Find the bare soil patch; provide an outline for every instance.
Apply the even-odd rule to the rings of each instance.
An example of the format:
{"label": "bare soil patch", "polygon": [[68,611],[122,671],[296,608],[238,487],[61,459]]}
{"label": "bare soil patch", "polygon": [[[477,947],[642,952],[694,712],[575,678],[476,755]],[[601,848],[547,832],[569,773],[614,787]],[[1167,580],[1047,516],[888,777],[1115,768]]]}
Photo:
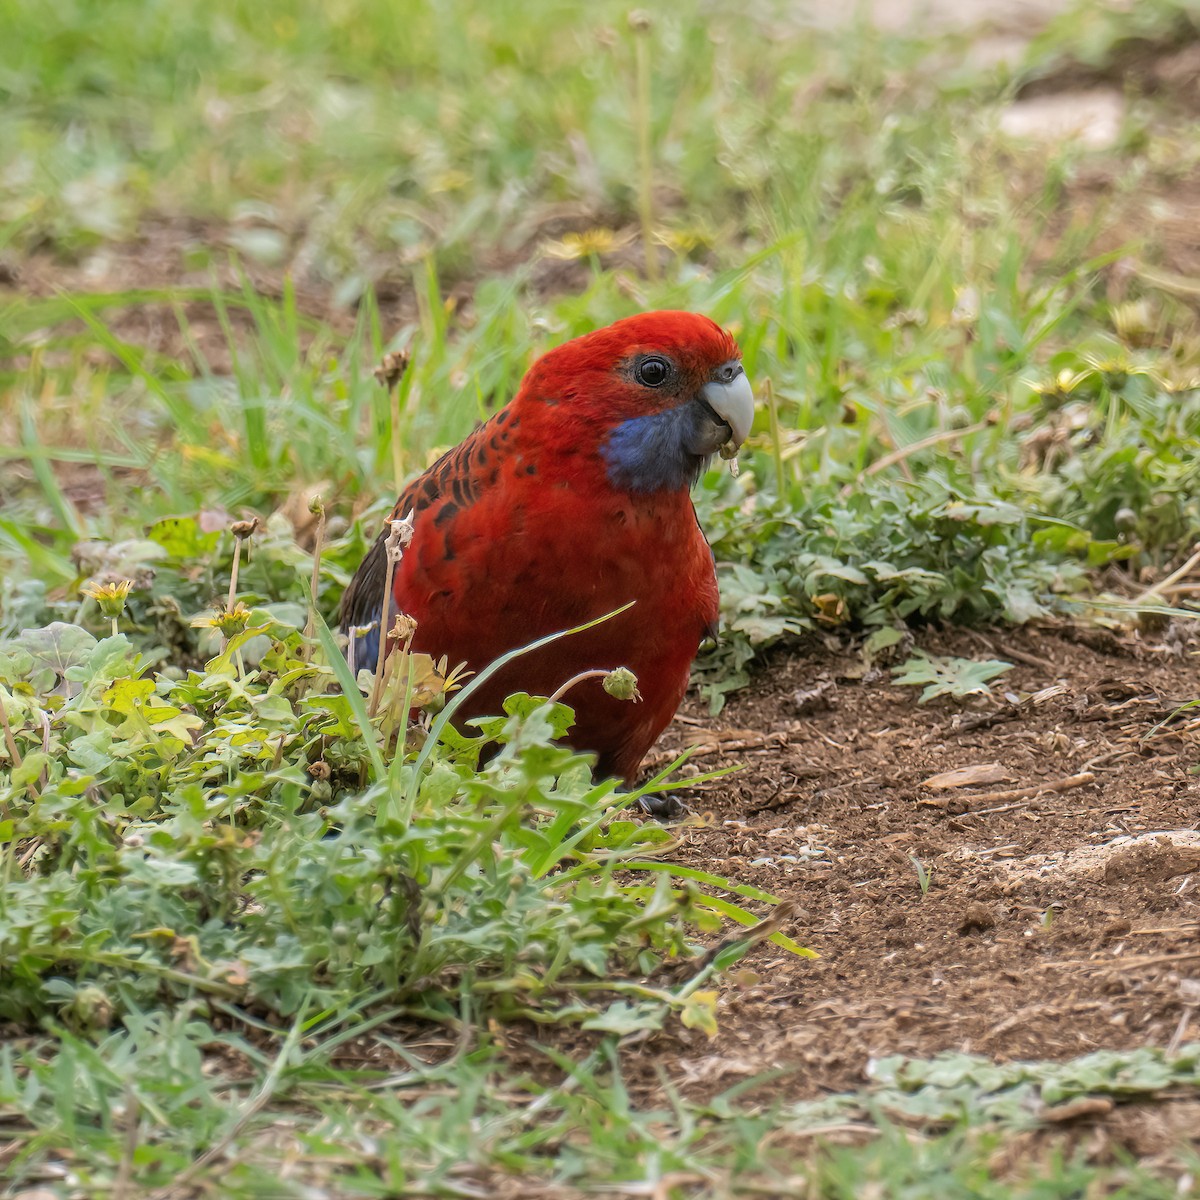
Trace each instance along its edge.
{"label": "bare soil patch", "polygon": [[[657,1087],[660,1070],[693,1099],[713,1095],[754,1074],[781,1069],[786,1073],[766,1089],[778,1098],[800,1099],[862,1086],[871,1059],[899,1053],[927,1057],[943,1051],[973,1052],[1000,1060],[1073,1057],[1101,1048],[1162,1047],[1200,1038],[1196,1001],[1200,962],[1200,786],[1192,767],[1200,760],[1199,725],[1187,711],[1154,730],[1197,693],[1197,672],[1190,654],[1101,631],[1046,627],[981,637],[961,630],[934,638],[931,652],[1015,660],[992,697],[918,705],[916,689],[893,686],[888,671],[866,672],[858,654],[815,644],[780,655],[758,685],[710,722],[696,707],[668,732],[664,751],[704,741],[700,767],[745,763],[739,774],[696,786],[688,802],[708,815],[702,825],[685,827],[674,860],[763,888],[796,905],[800,914],[788,932],[822,955],[806,962],[767,945],[755,950],[721,1003],[716,1041],[679,1027],[627,1052],[627,1068],[648,1087]],[[1009,782],[936,790],[922,785],[934,774],[984,764]],[[1061,782],[1089,774],[1093,781],[1055,791]]]}

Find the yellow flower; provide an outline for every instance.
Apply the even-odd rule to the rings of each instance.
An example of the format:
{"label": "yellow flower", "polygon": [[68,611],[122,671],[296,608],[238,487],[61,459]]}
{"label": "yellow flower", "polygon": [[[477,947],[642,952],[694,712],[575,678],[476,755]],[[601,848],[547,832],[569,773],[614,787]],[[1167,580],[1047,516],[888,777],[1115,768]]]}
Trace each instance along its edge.
{"label": "yellow flower", "polygon": [[231,608],[218,608],[212,617],[195,618],[191,623],[192,627],[217,629],[226,640],[248,628],[251,616],[251,610],[247,608],[243,602],[239,601]]}
{"label": "yellow flower", "polygon": [[115,620],[123,614],[127,599],[133,587],[133,581],[125,580],[101,584],[91,581],[81,588],[81,594],[96,601],[105,617]]}
{"label": "yellow flower", "polygon": [[712,246],[714,238],[710,231],[699,228],[688,229],[663,229],[654,231],[654,240],[678,254],[686,255],[700,248],[707,248]]}
{"label": "yellow flower", "polygon": [[545,247],[545,252],[552,257],[564,260],[582,259],[611,253],[628,245],[632,240],[632,232],[617,232],[600,226],[580,233],[566,233],[560,241],[548,243]]}

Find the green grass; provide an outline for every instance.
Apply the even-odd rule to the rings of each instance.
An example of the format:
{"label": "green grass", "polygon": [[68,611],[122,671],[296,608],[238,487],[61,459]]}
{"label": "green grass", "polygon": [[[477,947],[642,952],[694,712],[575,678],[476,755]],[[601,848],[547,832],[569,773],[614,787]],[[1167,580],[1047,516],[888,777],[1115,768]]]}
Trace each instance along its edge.
{"label": "green grass", "polygon": [[[1166,99],[1136,96],[1112,153],[1014,148],[996,130],[1018,78],[1120,60],[1130,37],[1184,36],[1195,8],[1165,1],[1060,22],[1014,76],[965,68],[958,42],[885,38],[862,24],[816,36],[786,3],[675,5],[635,31],[624,6],[355,0],[335,4],[0,0],[0,266],[71,286],[0,292],[0,699],[16,750],[0,744],[0,1066],[0,1164],[15,1186],[122,1198],[183,1180],[228,1196],[484,1195],[531,1180],[565,1196],[620,1182],[660,1195],[1156,1196],[1183,1194],[1160,1172],[1090,1165],[1065,1143],[1006,1175],[995,1166],[1011,1134],[1038,1124],[1033,1099],[1095,1094],[1130,1099],[1195,1085],[1194,1055],[1001,1073],[970,1060],[891,1067],[864,1092],[811,1106],[759,1103],[740,1087],[701,1106],[673,1094],[650,1108],[623,1082],[619,1039],[677,1022],[711,1032],[722,975],[750,940],[676,973],[708,943],[769,913],[773,897],[729,880],[672,870],[670,836],[625,819],[579,759],[550,744],[566,713],[519,699],[494,729],[507,748],[480,770],[476,745],[426,717],[427,736],[403,740],[404,680],[395,679],[377,718],[319,634],[401,481],[509,396],[535,352],[647,306],[698,308],[735,329],[763,403],[739,481],[712,470],[697,496],[721,569],[725,641],[697,667],[714,708],[745,682],[764,648],[803,629],[868,633],[867,654],[919,623],[1012,621],[1081,610],[1107,589],[1134,596],[1188,553],[1200,527],[1200,329],[1152,227],[1121,220],[1131,196],[1183,186],[1195,162],[1194,120]],[[240,514],[264,518],[238,575],[251,626],[228,646],[197,621],[225,597]],[[580,1025],[590,1040],[576,1062],[545,1045],[535,1066],[513,1066],[504,1030]],[[116,631],[81,585],[124,578],[135,584]],[[395,404],[370,372],[386,348],[414,353]],[[981,666],[955,660],[921,676],[908,681],[967,690]],[[1102,170],[1111,184],[1106,205],[1080,205],[1079,176]],[[313,496],[328,512],[314,590]],[[610,230],[568,267],[569,233]],[[840,1150],[818,1135],[846,1129],[869,1145]],[[85,286],[114,267],[124,284],[107,293]]]}

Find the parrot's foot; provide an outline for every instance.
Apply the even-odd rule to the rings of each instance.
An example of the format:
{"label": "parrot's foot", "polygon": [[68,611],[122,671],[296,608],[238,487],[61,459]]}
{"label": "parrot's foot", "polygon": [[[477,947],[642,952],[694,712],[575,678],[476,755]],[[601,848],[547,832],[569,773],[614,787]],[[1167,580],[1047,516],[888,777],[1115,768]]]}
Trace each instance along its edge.
{"label": "parrot's foot", "polygon": [[647,815],[662,820],[680,819],[693,811],[685,804],[670,793],[663,795],[653,794],[640,797],[637,803],[638,808]]}

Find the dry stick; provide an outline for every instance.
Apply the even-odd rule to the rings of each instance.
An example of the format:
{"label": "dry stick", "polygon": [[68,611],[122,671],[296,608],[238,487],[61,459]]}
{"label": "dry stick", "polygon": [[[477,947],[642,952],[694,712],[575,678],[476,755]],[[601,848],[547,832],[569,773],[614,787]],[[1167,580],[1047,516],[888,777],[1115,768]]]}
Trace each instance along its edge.
{"label": "dry stick", "polygon": [[[411,710],[411,704],[405,702],[411,700],[412,690],[412,661],[410,655],[412,642],[416,631],[416,623],[411,621],[402,647],[393,657],[392,680],[393,684],[391,706],[389,712],[395,728],[396,746],[396,753],[400,752],[406,739],[406,734],[408,714]],[[401,690],[399,683],[401,669],[406,672],[405,687]],[[398,617],[395,628],[400,627],[402,619]]]}
{"label": "dry stick", "polygon": [[[0,697],[0,724],[3,728],[5,740],[9,755],[12,761],[14,770],[22,765],[23,760],[11,729],[3,699]],[[32,782],[28,782],[25,786],[31,800],[36,800],[38,794]]]}
{"label": "dry stick", "polygon": [[[253,517],[250,521],[235,521],[230,528],[235,537],[235,553],[231,571],[226,607],[226,612],[232,612],[235,604],[243,541],[255,531],[259,523],[258,517]],[[239,678],[244,680],[245,670],[240,650],[236,654]],[[224,654],[230,640],[222,634],[221,650]]]}
{"label": "dry stick", "polygon": [[994,815],[1006,812],[1026,809],[1029,805],[1029,801],[1023,801],[980,810],[970,809],[961,815],[970,815],[977,816]]}
{"label": "dry stick", "polygon": [[1173,1035],[1165,1050],[1165,1055],[1169,1057],[1176,1053],[1182,1043],[1192,1019],[1196,1012],[1195,1006],[1184,1006],[1179,1022]]}
{"label": "dry stick", "polygon": [[590,678],[607,677],[611,672],[605,669],[589,669],[581,672],[572,677],[559,686],[552,695],[548,698],[550,703],[556,703],[571,689],[577,684]]}
{"label": "dry stick", "polygon": [[726,950],[745,941],[757,944],[769,938],[779,931],[784,922],[795,914],[796,906],[792,901],[782,901],[763,919],[751,926],[736,931],[708,950],[696,965],[693,974],[697,975],[714,962],[717,957]]}
{"label": "dry stick", "polygon": [[1193,568],[1200,564],[1200,543],[1193,547],[1194,553],[1178,568],[1157,584],[1146,590],[1131,603],[1135,605],[1148,603],[1156,599],[1161,599],[1161,592],[1177,582],[1189,574]]}
{"label": "dry stick", "polygon": [[383,671],[386,658],[389,632],[387,621],[390,611],[390,602],[394,581],[394,569],[399,560],[394,558],[394,545],[397,538],[397,533],[394,523],[390,523],[391,529],[385,541],[386,562],[379,620],[379,636],[373,686],[369,704],[368,714],[372,719],[376,715],[384,682]]}
{"label": "dry stick", "polygon": [[14,767],[19,768],[22,764],[23,760],[15,741],[7,715],[3,699],[0,699],[0,724],[3,728],[7,748]]}
{"label": "dry stick", "polygon": [[1081,967],[1104,971],[1121,970],[1137,967],[1144,967],[1200,959],[1200,950],[1168,954],[1132,957],[1128,959],[1096,960],[1064,960],[1040,963],[1040,969],[1052,969]]}
{"label": "dry stick", "polygon": [[301,658],[306,664],[310,659],[315,631],[315,616],[317,609],[317,597],[325,524],[325,507],[320,497],[316,497],[310,505],[310,511],[315,511],[317,516],[317,526],[314,543],[313,558],[313,566],[310,583],[309,612],[304,633],[305,641],[301,651]]}
{"label": "dry stick", "polygon": [[131,1189],[134,1161],[139,1141],[139,1125],[140,1107],[132,1086],[127,1085],[125,1093],[125,1109],[126,1135],[121,1159],[112,1185],[111,1196],[112,1200],[125,1200],[134,1194]]}
{"label": "dry stick", "polygon": [[226,609],[232,610],[235,603],[242,548],[242,534],[235,531],[235,553],[231,570]]}
{"label": "dry stick", "polygon": [[639,217],[641,226],[645,272],[649,280],[656,281],[659,275],[657,250],[653,238],[653,158],[651,140],[651,72],[649,38],[651,20],[647,13],[637,10],[629,14],[628,20],[635,41],[636,89],[635,95],[639,169]]}
{"label": "dry stick", "polygon": [[1137,273],[1140,278],[1158,288],[1181,295],[1195,297],[1200,296],[1200,283],[1185,276],[1170,272],[1156,270],[1142,263],[1137,263]]}
{"label": "dry stick", "polygon": [[278,770],[281,764],[286,737],[286,731],[281,731],[276,749],[273,758],[272,767],[272,771]]}
{"label": "dry stick", "polygon": [[391,631],[387,623],[390,612],[390,602],[395,572],[413,535],[412,514],[411,510],[404,518],[389,521],[390,530],[385,540],[387,560],[381,604],[379,629],[380,633],[374,682],[369,707],[369,717],[374,718],[377,714],[384,684],[383,670]]}
{"label": "dry stick", "polygon": [[[42,725],[42,750],[48,761],[50,751],[51,723],[49,714],[44,710],[39,710],[39,715]],[[48,782],[48,775],[47,770],[44,766],[39,775],[38,785],[44,790]]]}
{"label": "dry stick", "polygon": [[1049,666],[1052,670],[1054,665],[1045,659],[1002,643],[996,643],[998,653],[1029,666],[1044,670]]}
{"label": "dry stick", "polygon": [[[892,466],[903,462],[916,453],[941,443],[961,439],[979,432],[983,432],[992,427],[990,422],[981,422],[963,428],[941,431],[897,449],[874,461],[859,474],[857,483],[861,484],[867,478]],[[841,494],[844,498],[852,493],[854,485],[848,484],[843,487]]]}
{"label": "dry stick", "polygon": [[754,738],[734,739],[713,742],[705,740],[693,743],[692,757],[703,757],[728,751],[740,751],[764,749],[776,745],[786,744],[786,735],[779,733],[773,733]]}
{"label": "dry stick", "polygon": [[1195,934],[1200,933],[1200,922],[1175,926],[1155,927],[1143,929],[1130,929],[1125,936],[1144,936],[1180,933],[1185,934]]}
{"label": "dry stick", "polygon": [[[1011,802],[1034,798],[1043,793],[1059,793],[1094,782],[1095,776],[1090,772],[1086,771],[1057,781],[1012,790],[973,794],[962,798],[974,803],[1007,804]],[[936,799],[930,798],[919,801],[922,806],[931,807],[942,807],[949,803],[948,799]]]}
{"label": "dry stick", "polygon": [[400,385],[411,360],[410,352],[406,349],[387,353],[373,372],[376,380],[389,391],[391,430],[391,446],[394,483],[397,493],[403,489],[404,479],[403,460],[400,437],[401,410],[399,393]]}

